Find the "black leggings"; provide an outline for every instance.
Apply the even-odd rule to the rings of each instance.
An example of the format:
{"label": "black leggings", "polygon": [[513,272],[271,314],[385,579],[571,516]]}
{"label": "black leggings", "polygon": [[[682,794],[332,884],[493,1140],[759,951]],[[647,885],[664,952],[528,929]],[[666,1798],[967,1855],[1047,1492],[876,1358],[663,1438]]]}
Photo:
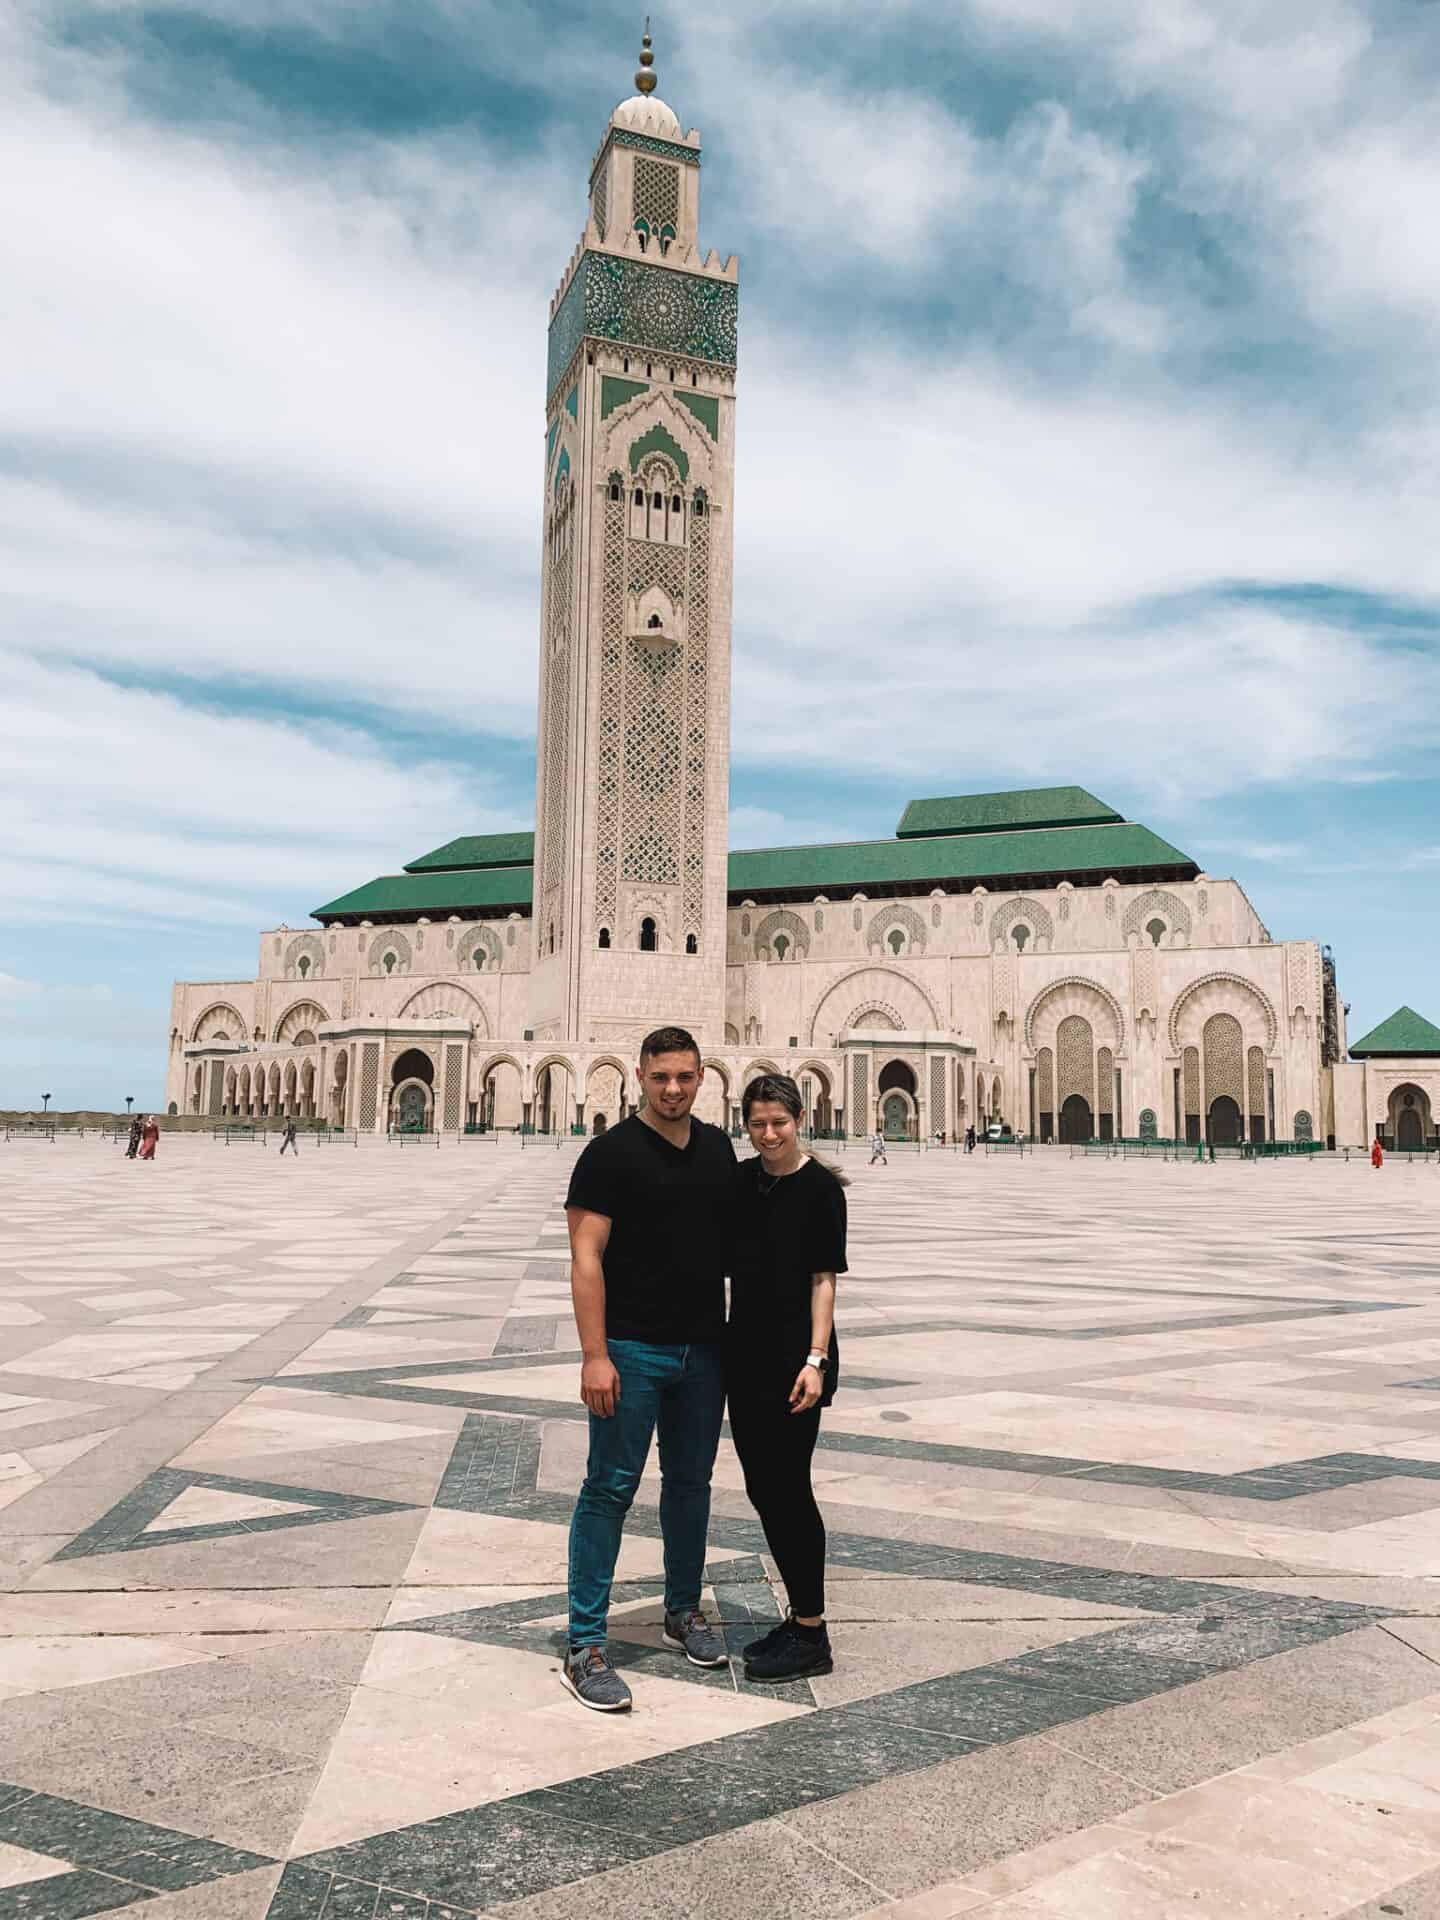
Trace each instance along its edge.
{"label": "black leggings", "polygon": [[825,1529],[811,1486],[811,1460],[819,1432],[821,1410],[818,1406],[801,1415],[789,1412],[786,1387],[757,1390],[747,1385],[730,1389],[729,1416],[732,1439],[744,1473],[746,1493],[758,1515],[787,1592],[790,1608],[798,1616],[811,1618],[824,1615]]}

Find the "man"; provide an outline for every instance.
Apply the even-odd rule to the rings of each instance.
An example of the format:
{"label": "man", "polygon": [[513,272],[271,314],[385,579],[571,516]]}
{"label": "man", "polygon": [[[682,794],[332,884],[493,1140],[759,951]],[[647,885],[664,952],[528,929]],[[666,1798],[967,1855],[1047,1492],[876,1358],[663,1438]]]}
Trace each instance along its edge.
{"label": "man", "polygon": [[292,1117],[287,1119],[279,1152],[282,1157],[288,1148],[298,1158],[297,1130],[295,1121]]}
{"label": "man", "polygon": [[877,1161],[888,1166],[888,1159],[886,1151],[886,1141],[883,1131],[878,1129],[872,1134],[871,1143],[871,1158],[869,1164],[873,1166]]}
{"label": "man", "polygon": [[687,1030],[660,1027],[643,1039],[637,1071],[645,1106],[588,1144],[573,1170],[566,1205],[572,1256],[572,1296],[582,1355],[580,1395],[589,1412],[589,1456],[569,1535],[569,1643],[561,1679],[585,1706],[601,1711],[629,1710],[632,1696],[605,1651],[610,1595],[624,1524],[658,1428],[661,1473],[660,1519],[665,1567],[665,1642],[700,1667],[725,1665],[725,1646],[700,1609],[713,1469],[724,1407],[723,1340],[725,1243],[735,1168],[734,1152],[726,1132],[691,1117],[704,1074],[697,1044]]}

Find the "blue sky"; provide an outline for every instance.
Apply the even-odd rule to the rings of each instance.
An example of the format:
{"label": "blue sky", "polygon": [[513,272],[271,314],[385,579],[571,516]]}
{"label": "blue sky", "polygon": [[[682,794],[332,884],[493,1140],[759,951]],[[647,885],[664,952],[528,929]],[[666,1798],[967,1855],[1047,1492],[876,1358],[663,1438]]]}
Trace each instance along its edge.
{"label": "blue sky", "polygon": [[[1411,1],[957,0],[945,8],[800,0],[783,14],[742,1],[724,14],[655,16],[660,91],[705,140],[703,243],[742,257],[732,840],[739,845],[888,834],[911,795],[1078,781],[1246,886],[1273,934],[1331,942],[1357,1035],[1404,1000],[1440,1016],[1440,126],[1434,9]],[[0,1106],[159,1100],[170,980],[253,973],[258,933],[457,834],[531,823],[544,334],[548,299],[581,229],[589,160],[634,67],[639,18],[609,4],[533,7],[476,0],[213,0],[208,6],[21,0],[0,14],[0,270],[7,350],[0,358],[0,794],[5,912],[0,947]]]}

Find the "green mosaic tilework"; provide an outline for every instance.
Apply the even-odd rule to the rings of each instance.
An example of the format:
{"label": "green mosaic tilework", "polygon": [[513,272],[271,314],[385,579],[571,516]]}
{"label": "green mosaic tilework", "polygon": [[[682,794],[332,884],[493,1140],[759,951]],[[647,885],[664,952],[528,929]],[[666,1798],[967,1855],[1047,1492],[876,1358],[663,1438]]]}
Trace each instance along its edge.
{"label": "green mosaic tilework", "polygon": [[732,366],[737,359],[738,287],[733,283],[633,260],[586,252],[550,327],[547,390],[552,393],[586,334],[660,353],[682,355]]}
{"label": "green mosaic tilework", "polygon": [[546,433],[546,467],[547,473],[553,457],[558,431],[558,422],[552,422]]}
{"label": "green mosaic tilework", "polygon": [[677,391],[675,397],[690,410],[706,429],[712,439],[718,442],[719,434],[719,400],[715,396]]}
{"label": "green mosaic tilework", "polygon": [[573,386],[565,401],[565,408],[578,423],[578,384]]}
{"label": "green mosaic tilework", "polygon": [[647,383],[607,375],[602,377],[601,384],[600,411],[602,420],[617,408],[625,404],[631,399],[648,390]]}
{"label": "green mosaic tilework", "polygon": [[688,479],[688,456],[664,427],[658,423],[633,443],[629,451],[629,463],[632,473],[636,472],[642,460],[651,453],[662,453],[672,460],[679,471],[682,481]]}
{"label": "green mosaic tilework", "polygon": [[701,163],[700,149],[622,128],[612,128],[603,144],[591,173],[590,180],[592,187],[596,175],[603,166],[612,148],[617,146],[666,160],[699,168]]}

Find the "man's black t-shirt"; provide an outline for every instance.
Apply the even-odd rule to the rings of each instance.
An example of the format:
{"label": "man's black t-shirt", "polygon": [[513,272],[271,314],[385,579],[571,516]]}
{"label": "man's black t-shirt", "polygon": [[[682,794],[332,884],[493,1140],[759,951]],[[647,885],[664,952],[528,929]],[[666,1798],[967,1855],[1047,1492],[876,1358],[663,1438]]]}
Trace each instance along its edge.
{"label": "man's black t-shirt", "polygon": [[[812,1159],[791,1174],[772,1179],[757,1156],[740,1164],[736,1173],[730,1322],[727,1343],[727,1371],[733,1389],[787,1396],[810,1348],[812,1325],[812,1277],[817,1272],[845,1273],[847,1212],[843,1186],[830,1171]],[[822,1404],[830,1404],[838,1379],[839,1349],[832,1329]]]}
{"label": "man's black t-shirt", "polygon": [[604,1257],[607,1337],[665,1345],[721,1340],[725,1326],[724,1275],[736,1158],[728,1135],[720,1128],[691,1118],[689,1144],[680,1150],[636,1114],[587,1144],[573,1170],[565,1205],[607,1216],[612,1226]]}

